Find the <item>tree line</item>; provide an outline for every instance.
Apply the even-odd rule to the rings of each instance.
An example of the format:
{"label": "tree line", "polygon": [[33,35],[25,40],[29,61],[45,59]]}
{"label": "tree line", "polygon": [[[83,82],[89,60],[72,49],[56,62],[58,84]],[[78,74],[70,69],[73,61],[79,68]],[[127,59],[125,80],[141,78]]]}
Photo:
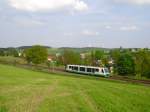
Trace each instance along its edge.
{"label": "tree line", "polygon": [[[100,50],[102,49],[85,52],[76,52],[72,50],[65,50],[59,55],[54,55],[53,61],[54,61],[56,65],[64,65],[71,64],[84,65],[97,66],[101,66],[111,68],[113,68],[113,74],[115,74],[125,76],[135,76],[138,78],[145,77],[150,78],[150,53],[149,49],[139,49],[133,52],[131,49],[125,49],[122,48],[118,49],[112,49],[108,52],[105,52],[105,50]],[[48,54],[49,56],[48,52],[47,48],[46,48],[42,46],[36,45],[37,46],[33,46],[30,48],[25,49],[22,54],[23,55],[22,57],[26,59],[29,64],[31,64],[32,63],[37,65],[38,64],[45,63],[48,67],[51,65],[51,61],[47,60]],[[15,49],[0,49],[0,55],[3,56],[7,56],[9,55],[14,56],[18,56],[18,51]]]}
{"label": "tree line", "polygon": [[149,58],[150,54],[150,51],[147,49],[141,49],[135,52],[131,52],[130,50],[122,50],[124,51],[116,50],[112,51],[110,55],[111,55],[114,60],[114,72],[120,75],[127,76],[136,76],[138,78],[145,77],[150,78],[150,56]]}
{"label": "tree line", "polygon": [[0,48],[0,56],[11,56],[18,57],[19,55],[17,49],[13,48]]}

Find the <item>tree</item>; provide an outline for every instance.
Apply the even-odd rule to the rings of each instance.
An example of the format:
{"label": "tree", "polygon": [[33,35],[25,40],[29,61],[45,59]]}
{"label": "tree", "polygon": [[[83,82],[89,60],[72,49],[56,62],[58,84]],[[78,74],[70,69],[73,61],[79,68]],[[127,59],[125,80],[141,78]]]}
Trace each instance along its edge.
{"label": "tree", "polygon": [[32,46],[32,47],[25,50],[25,55],[26,59],[30,64],[31,62],[35,64],[39,64],[45,62],[46,61],[48,56],[48,52],[46,48],[38,45],[34,45],[36,46]]}
{"label": "tree", "polygon": [[68,64],[80,64],[81,63],[80,60],[80,54],[72,51],[70,50],[65,50],[63,54],[63,62],[65,65]]}
{"label": "tree", "polygon": [[109,62],[109,58],[107,57],[103,57],[102,62],[104,66],[110,68],[111,65],[107,62]]}
{"label": "tree", "polygon": [[18,57],[18,53],[17,49],[13,48],[6,48],[4,51],[5,55],[7,56],[11,56]]}
{"label": "tree", "polygon": [[117,64],[117,71],[119,75],[125,75],[123,76],[128,75],[130,74],[131,75],[132,74],[133,76],[135,68],[133,57],[129,54],[125,53],[126,54],[122,54],[119,58]]}
{"label": "tree", "polygon": [[110,55],[115,62],[116,64],[121,54],[120,50],[116,49],[114,51],[113,49],[110,53]]}
{"label": "tree", "polygon": [[97,50],[95,51],[91,51],[91,65],[96,66],[100,66],[101,61],[104,57],[104,52],[101,50]]}
{"label": "tree", "polygon": [[110,56],[113,60],[114,61],[113,68],[114,68],[113,72],[116,73],[118,72],[117,68],[117,64],[119,59],[121,55],[120,49],[113,49],[115,50],[111,50],[110,55]]}
{"label": "tree", "polygon": [[0,49],[0,56],[4,56],[5,54],[4,50],[2,49]]}
{"label": "tree", "polygon": [[143,76],[150,78],[150,68],[149,70],[150,64],[150,59],[149,55],[150,57],[150,52],[147,50],[140,50],[140,51],[134,54],[134,58],[135,68],[136,77],[139,78],[141,78]]}
{"label": "tree", "polygon": [[83,66],[84,65],[93,65],[92,58],[91,54],[87,54],[84,60]]}
{"label": "tree", "polygon": [[96,65],[95,62],[95,52],[93,51],[91,51],[91,56],[88,58],[92,60],[90,60],[91,62],[92,67],[93,66]]}
{"label": "tree", "polygon": [[96,50],[95,53],[95,60],[101,60],[104,56],[104,52],[101,50]]}
{"label": "tree", "polygon": [[11,54],[13,55],[11,56],[18,57],[19,56],[18,51],[16,49],[12,49]]}

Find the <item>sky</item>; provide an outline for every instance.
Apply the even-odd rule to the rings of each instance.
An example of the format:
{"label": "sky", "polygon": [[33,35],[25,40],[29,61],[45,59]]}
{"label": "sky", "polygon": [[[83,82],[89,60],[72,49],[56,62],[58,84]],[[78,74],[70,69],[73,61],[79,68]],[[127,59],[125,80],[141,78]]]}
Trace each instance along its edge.
{"label": "sky", "polygon": [[45,45],[53,47],[97,47],[114,48],[122,46],[126,48],[141,47],[150,47],[150,0],[0,0],[0,47],[13,47],[33,45]]}

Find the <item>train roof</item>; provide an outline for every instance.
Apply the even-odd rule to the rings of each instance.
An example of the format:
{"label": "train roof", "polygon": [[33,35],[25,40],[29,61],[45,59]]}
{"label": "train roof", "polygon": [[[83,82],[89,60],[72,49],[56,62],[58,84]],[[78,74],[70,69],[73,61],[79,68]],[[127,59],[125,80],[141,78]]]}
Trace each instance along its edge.
{"label": "train roof", "polygon": [[83,67],[96,68],[107,68],[105,67],[98,67],[92,66],[80,65],[75,65],[69,64],[66,66],[78,66]]}

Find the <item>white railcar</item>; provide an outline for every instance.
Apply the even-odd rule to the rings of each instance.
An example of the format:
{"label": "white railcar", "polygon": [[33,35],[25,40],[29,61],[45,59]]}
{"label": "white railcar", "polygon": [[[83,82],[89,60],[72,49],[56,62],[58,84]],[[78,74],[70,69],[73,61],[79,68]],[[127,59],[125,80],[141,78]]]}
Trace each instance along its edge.
{"label": "white railcar", "polygon": [[109,77],[110,74],[108,68],[102,67],[87,66],[79,65],[67,65],[66,67],[66,71],[71,72],[84,74],[97,75],[104,76],[105,77]]}

